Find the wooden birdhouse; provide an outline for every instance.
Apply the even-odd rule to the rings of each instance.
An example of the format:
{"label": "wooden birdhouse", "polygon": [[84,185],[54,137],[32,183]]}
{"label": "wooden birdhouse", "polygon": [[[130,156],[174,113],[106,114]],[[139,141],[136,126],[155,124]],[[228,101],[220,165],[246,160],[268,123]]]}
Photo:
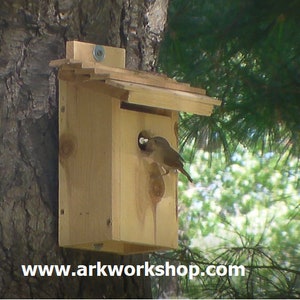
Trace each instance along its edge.
{"label": "wooden birdhouse", "polygon": [[174,172],[161,177],[159,166],[148,158],[138,145],[139,134],[144,131],[166,138],[173,148],[177,148],[177,117],[179,110],[202,115],[210,115],[214,105],[219,105],[220,101],[207,97],[204,90],[191,87],[187,84],[179,83],[162,75],[125,69],[125,50],[121,49],[73,41],[66,44],[66,58],[49,62],[50,66],[59,68],[58,76],[59,80],[59,246],[66,247],[129,254],[177,248],[178,234],[177,205],[177,176]]}

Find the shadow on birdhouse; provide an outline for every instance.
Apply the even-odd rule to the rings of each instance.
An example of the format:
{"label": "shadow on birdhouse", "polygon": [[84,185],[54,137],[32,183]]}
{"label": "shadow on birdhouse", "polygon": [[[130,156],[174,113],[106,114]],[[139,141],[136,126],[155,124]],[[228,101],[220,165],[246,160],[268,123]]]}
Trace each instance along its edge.
{"label": "shadow on birdhouse", "polygon": [[161,172],[161,166],[156,162],[147,159],[143,143],[139,143],[141,133],[145,134],[145,128],[155,136],[165,137],[173,148],[177,149],[177,134],[178,110],[210,116],[214,105],[219,105],[220,101],[207,97],[204,90],[191,87],[160,75],[125,69],[125,50],[73,41],[67,43],[66,58],[50,62],[50,66],[58,67],[59,87],[59,246],[66,247],[126,254],[149,252],[176,248],[178,244],[177,193],[177,174],[171,172],[165,177]]}

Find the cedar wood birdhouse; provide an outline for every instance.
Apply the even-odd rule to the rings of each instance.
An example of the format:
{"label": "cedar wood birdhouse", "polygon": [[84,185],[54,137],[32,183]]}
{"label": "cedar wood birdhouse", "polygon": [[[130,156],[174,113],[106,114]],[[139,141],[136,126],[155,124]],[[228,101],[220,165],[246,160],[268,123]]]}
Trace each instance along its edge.
{"label": "cedar wood birdhouse", "polygon": [[220,105],[220,101],[211,98],[205,95],[205,90],[194,88],[187,84],[179,83],[163,75],[125,69],[125,49],[102,46],[74,41],[69,41],[66,46],[66,59],[50,61],[50,66],[59,68],[58,74],[59,82],[59,245],[64,247],[129,254],[177,248],[178,235],[177,204],[177,173],[170,173],[162,177],[157,164],[151,162],[139,147],[138,138],[143,131],[166,138],[175,150],[177,146],[177,116],[180,111],[210,116],[214,105]]}

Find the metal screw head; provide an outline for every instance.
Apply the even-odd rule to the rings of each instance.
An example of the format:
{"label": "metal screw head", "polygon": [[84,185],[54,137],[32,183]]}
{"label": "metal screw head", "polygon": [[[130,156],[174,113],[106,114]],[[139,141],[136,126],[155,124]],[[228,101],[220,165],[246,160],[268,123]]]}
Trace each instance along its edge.
{"label": "metal screw head", "polygon": [[100,45],[96,45],[93,50],[93,55],[95,60],[99,62],[103,61],[105,57],[105,51],[104,47]]}

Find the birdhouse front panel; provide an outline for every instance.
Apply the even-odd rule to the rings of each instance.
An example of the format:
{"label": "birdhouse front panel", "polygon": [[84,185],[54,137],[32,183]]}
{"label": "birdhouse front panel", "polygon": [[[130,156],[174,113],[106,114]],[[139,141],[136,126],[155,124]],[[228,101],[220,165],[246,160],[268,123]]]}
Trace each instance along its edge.
{"label": "birdhouse front panel", "polygon": [[146,129],[151,131],[153,135],[165,136],[176,149],[177,141],[174,128],[177,123],[177,113],[170,113],[168,116],[125,109],[120,109],[114,124],[118,123],[119,129],[116,131],[120,133],[117,139],[119,150],[114,152],[119,156],[114,160],[120,163],[118,172],[119,176],[120,195],[118,203],[120,206],[112,212],[123,212],[118,216],[116,216],[118,228],[113,226],[113,236],[125,241],[149,245],[155,245],[159,247],[167,247],[176,248],[178,236],[177,215],[177,173],[169,173],[168,175],[160,176],[164,171],[139,149],[137,139],[140,132]]}

